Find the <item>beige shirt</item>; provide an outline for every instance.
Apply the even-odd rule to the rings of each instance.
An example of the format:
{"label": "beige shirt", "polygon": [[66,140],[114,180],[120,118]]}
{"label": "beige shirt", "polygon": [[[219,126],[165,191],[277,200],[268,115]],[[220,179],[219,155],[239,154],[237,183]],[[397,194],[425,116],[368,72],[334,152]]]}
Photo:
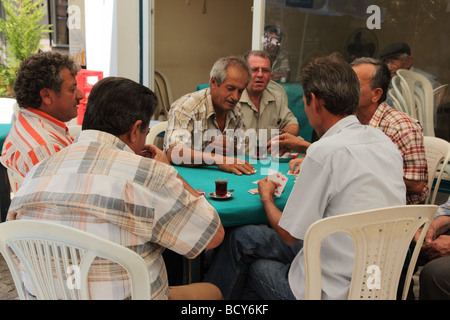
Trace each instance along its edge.
{"label": "beige shirt", "polygon": [[[164,152],[175,146],[181,144],[189,147],[194,150],[203,151],[211,140],[211,135],[219,135],[224,134],[234,136],[236,131],[242,131],[242,115],[238,104],[232,111],[228,111],[224,131],[220,132],[211,96],[211,89],[209,88],[185,95],[173,103],[169,112],[168,121],[164,142]],[[235,139],[238,143],[235,147],[240,148],[242,143],[239,139]]]}
{"label": "beige shirt", "polygon": [[[243,129],[246,131],[250,129],[255,129],[258,137],[264,136],[259,131],[266,129],[266,143],[271,139],[272,135],[276,135],[275,131],[270,130],[272,129],[278,129],[280,132],[286,125],[293,124],[298,124],[297,119],[288,106],[288,102],[282,94],[270,88],[267,88],[263,93],[260,105],[260,110],[259,113],[249,96],[247,90],[244,91],[238,104],[243,115]],[[247,149],[246,151],[248,155],[248,149],[249,143],[246,143]]]}

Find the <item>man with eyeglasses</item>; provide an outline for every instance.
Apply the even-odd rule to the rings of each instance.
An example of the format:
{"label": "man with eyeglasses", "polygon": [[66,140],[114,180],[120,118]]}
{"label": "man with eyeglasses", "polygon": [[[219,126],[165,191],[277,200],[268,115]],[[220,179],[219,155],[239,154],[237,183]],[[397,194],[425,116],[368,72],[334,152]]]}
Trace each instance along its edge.
{"label": "man with eyeglasses", "polygon": [[290,64],[288,55],[287,51],[283,50],[280,51],[281,42],[283,37],[283,33],[281,29],[277,26],[266,26],[264,30],[264,37],[263,46],[264,50],[269,54],[271,63],[272,71],[272,75],[271,80],[279,82],[289,82],[290,78]]}
{"label": "man with eyeglasses", "polygon": [[[411,49],[406,43],[400,42],[389,44],[380,54],[380,59],[387,64],[389,69],[391,73],[391,78],[397,75],[397,70],[404,69],[419,73],[427,78],[430,82],[433,89],[437,88],[441,85],[436,76],[417,68],[413,66],[413,58],[411,54]],[[393,104],[392,98],[388,95],[386,102],[392,106]],[[392,81],[388,89],[388,92],[392,87]]]}

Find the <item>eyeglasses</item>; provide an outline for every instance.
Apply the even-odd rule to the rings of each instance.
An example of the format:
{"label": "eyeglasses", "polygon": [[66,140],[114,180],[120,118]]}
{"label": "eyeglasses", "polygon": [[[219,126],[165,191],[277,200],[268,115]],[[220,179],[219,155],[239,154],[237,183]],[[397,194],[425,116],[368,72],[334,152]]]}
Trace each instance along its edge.
{"label": "eyeglasses", "polygon": [[280,46],[280,43],[278,39],[274,38],[272,38],[264,37],[263,39],[265,44],[270,44],[276,46]]}

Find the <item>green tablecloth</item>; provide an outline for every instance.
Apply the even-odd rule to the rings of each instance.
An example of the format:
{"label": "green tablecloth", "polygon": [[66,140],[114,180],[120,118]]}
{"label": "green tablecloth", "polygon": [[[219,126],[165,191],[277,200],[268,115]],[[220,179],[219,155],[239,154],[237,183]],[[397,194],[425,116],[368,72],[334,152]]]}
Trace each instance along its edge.
{"label": "green tablecloth", "polygon": [[[298,121],[300,130],[298,135],[310,143],[312,139],[312,134],[313,130],[310,124],[306,114],[304,110],[303,95],[303,91],[301,83],[297,82],[290,82],[288,83],[279,83],[285,90],[287,94],[288,98],[288,106],[293,113],[296,117]],[[209,84],[200,84],[196,89],[196,91],[209,87]]]}
{"label": "green tablecloth", "polygon": [[[249,224],[267,224],[268,222],[259,195],[254,195],[247,192],[251,189],[257,188],[257,184],[252,183],[268,176],[268,168],[278,171],[287,176],[289,180],[285,187],[285,191],[280,198],[275,198],[275,203],[280,210],[283,210],[293,187],[295,177],[292,175],[287,175],[289,168],[288,163],[271,162],[268,160],[257,161],[250,158],[250,162],[258,172],[250,176],[245,175],[239,176],[224,172],[214,166],[194,168],[175,166],[181,176],[195,189],[201,189],[206,192],[206,197],[218,212],[225,227],[235,226]],[[233,198],[225,200],[215,200],[209,197],[208,194],[215,191],[215,184],[214,179],[218,177],[225,177],[229,179],[228,188],[230,190],[235,189]]]}
{"label": "green tablecloth", "polygon": [[[2,165],[0,165],[0,210],[1,222],[5,222],[7,212],[10,204],[10,189],[7,174],[6,168]],[[0,154],[2,149],[4,142],[13,124],[0,124]]]}

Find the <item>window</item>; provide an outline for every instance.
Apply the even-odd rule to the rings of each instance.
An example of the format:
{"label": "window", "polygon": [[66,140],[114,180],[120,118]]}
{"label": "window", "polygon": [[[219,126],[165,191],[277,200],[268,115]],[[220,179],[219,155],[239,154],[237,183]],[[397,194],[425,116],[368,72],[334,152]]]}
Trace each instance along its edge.
{"label": "window", "polygon": [[67,12],[68,4],[68,0],[48,0],[49,16],[49,23],[53,25],[54,32],[50,35],[51,46],[55,47],[62,47],[66,48],[69,47],[69,32],[67,26],[67,22],[68,16]]}

